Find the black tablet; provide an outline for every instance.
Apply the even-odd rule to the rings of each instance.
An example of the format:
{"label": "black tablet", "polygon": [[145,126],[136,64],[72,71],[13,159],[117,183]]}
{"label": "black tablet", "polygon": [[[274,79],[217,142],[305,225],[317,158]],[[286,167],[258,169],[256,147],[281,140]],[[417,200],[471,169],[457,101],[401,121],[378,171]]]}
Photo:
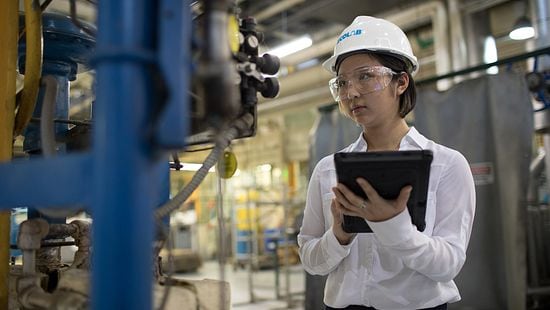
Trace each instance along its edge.
{"label": "black tablet", "polygon": [[[408,185],[412,185],[412,191],[407,206],[414,225],[422,232],[425,228],[425,213],[426,209],[430,166],[433,156],[431,150],[416,150],[412,151],[357,152],[345,153],[334,153],[334,159],[338,182],[344,184],[352,191],[367,200],[366,194],[355,180],[360,177],[365,178],[384,199],[393,199],[397,198],[402,188]],[[344,216],[343,227],[344,231],[352,233],[373,232],[365,220],[359,217],[349,216]]]}

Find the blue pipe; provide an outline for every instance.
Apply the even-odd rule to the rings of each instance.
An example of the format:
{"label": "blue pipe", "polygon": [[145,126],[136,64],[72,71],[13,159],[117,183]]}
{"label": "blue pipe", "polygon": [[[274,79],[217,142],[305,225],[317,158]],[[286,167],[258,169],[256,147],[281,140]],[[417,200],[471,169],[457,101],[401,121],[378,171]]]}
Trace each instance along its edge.
{"label": "blue pipe", "polygon": [[152,309],[152,273],[153,209],[158,202],[158,191],[156,187],[162,176],[158,172],[167,159],[152,151],[150,137],[153,95],[147,61],[153,61],[153,35],[156,23],[154,2],[142,0],[120,0],[116,1],[99,1],[98,16],[97,52],[95,59],[97,84],[96,101],[94,107],[93,157],[94,161],[93,210],[94,224],[93,228],[94,248],[92,260],[92,309]]}

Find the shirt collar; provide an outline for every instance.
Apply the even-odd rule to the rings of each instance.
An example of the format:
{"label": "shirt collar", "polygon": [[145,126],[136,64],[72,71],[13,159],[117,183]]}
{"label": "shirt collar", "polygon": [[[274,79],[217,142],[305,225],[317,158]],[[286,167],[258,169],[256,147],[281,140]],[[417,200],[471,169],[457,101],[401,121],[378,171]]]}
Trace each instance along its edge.
{"label": "shirt collar", "polygon": [[[416,130],[415,127],[411,127],[407,133],[403,138],[400,143],[399,149],[406,149],[410,146],[416,148],[425,149],[428,141],[426,137],[425,137]],[[363,151],[363,152],[367,150],[367,143],[363,137],[363,133],[361,132],[357,140],[351,145],[350,152],[359,152]]]}

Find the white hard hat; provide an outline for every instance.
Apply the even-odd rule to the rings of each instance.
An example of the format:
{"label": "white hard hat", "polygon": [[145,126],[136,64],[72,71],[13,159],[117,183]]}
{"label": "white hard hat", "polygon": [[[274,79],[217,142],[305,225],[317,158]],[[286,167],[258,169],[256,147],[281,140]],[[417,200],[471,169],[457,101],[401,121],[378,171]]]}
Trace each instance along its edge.
{"label": "white hard hat", "polygon": [[343,30],[336,43],[333,55],[322,64],[324,68],[333,74],[336,74],[336,67],[337,61],[340,56],[351,52],[365,50],[393,55],[409,62],[411,66],[411,74],[415,74],[418,69],[418,62],[416,57],[414,56],[408,39],[404,32],[396,25],[386,20],[367,16],[357,16],[354,20],[348,27]]}

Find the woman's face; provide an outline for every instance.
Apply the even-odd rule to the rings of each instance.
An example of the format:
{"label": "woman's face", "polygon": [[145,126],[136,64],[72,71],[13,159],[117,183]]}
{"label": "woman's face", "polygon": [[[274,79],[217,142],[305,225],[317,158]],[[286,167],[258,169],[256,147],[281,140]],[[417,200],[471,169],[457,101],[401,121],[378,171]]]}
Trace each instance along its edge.
{"label": "woman's face", "polygon": [[[379,74],[381,70],[370,72],[367,67],[380,67],[384,68],[376,59],[367,54],[355,54],[344,59],[340,65],[338,72],[338,77],[342,77],[341,81],[342,89],[340,97],[340,102],[341,108],[347,115],[364,128],[377,127],[396,120],[400,120],[399,111],[399,96],[407,88],[397,87],[394,79],[392,82],[393,73]],[[378,81],[370,87],[361,87],[361,79],[374,80]],[[366,67],[367,71],[363,71]],[[368,74],[362,72],[369,72]]]}

